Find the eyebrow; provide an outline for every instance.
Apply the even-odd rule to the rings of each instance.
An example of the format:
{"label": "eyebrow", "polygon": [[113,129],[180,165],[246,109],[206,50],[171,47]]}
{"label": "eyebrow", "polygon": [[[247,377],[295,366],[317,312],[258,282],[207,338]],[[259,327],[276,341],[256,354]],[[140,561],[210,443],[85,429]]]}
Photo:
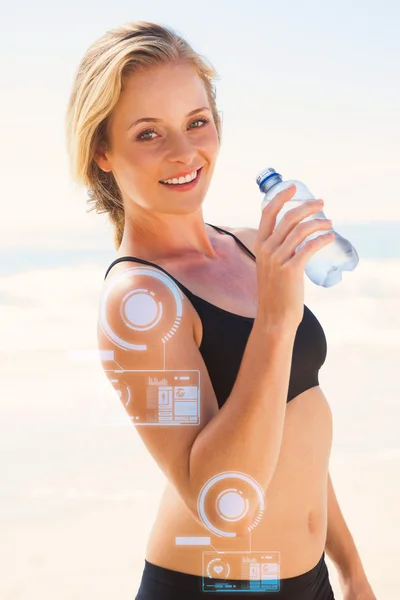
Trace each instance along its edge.
{"label": "eyebrow", "polygon": [[[162,119],[149,117],[144,117],[146,118],[141,118],[131,123],[127,129],[128,131],[133,127],[138,124],[142,122],[152,122],[157,123],[162,121]],[[210,111],[211,110],[207,107],[202,107],[195,109],[187,114],[186,117],[189,117],[199,112],[206,110]]]}

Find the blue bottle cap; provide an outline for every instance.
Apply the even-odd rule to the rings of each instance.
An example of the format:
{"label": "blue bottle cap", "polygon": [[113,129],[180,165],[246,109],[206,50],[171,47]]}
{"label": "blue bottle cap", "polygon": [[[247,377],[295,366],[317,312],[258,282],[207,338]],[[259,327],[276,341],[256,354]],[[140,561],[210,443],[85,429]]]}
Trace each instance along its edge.
{"label": "blue bottle cap", "polygon": [[270,168],[263,169],[257,176],[256,181],[256,182],[260,189],[263,184],[264,184],[266,180],[274,176],[279,177],[282,181],[282,176],[278,173],[274,170],[276,169],[270,167]]}

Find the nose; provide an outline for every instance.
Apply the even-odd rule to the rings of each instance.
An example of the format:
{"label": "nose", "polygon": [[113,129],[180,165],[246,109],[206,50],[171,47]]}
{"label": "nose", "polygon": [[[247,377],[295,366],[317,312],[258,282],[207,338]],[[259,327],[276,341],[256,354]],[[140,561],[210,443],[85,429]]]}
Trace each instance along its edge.
{"label": "nose", "polygon": [[168,158],[169,162],[176,163],[176,162],[191,165],[195,162],[195,158],[198,153],[197,149],[192,141],[185,135],[175,135],[171,140],[169,144],[168,154]]}

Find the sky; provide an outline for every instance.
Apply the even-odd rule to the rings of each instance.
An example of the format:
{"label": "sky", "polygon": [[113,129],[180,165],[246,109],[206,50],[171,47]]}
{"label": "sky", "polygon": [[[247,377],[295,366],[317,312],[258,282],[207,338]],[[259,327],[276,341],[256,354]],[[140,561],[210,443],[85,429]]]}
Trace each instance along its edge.
{"label": "sky", "polygon": [[180,32],[199,53],[207,57],[218,71],[217,102],[223,117],[222,145],[213,179],[203,205],[204,220],[218,225],[258,227],[262,197],[254,180],[261,168],[272,166],[286,179],[302,180],[316,197],[325,199],[325,213],[335,221],[399,221],[400,99],[400,4],[394,0],[323,3],[315,1],[300,2],[212,1],[191,5],[177,0],[109,3],[103,0],[56,3],[41,1],[9,3],[0,24],[0,110],[2,182],[0,232],[0,251],[22,248],[52,250],[113,249],[112,229],[106,216],[87,211],[86,190],[71,182],[65,145],[64,116],[75,72],[88,46],[109,29],[130,21],[145,20],[165,24]]}

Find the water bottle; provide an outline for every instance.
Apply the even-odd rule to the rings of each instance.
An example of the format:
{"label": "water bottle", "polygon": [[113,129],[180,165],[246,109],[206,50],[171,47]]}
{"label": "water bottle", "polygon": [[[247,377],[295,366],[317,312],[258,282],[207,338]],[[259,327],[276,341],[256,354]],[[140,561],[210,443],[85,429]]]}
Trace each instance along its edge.
{"label": "water bottle", "polygon": [[[335,236],[334,240],[317,251],[307,263],[305,271],[310,280],[319,286],[330,287],[342,281],[342,271],[354,271],[359,261],[357,252],[350,242],[335,231],[333,227],[328,230],[321,230],[310,234],[296,249],[296,253],[306,243],[322,234],[334,232]],[[316,199],[302,182],[294,180],[282,181],[282,176],[272,168],[268,168],[261,171],[256,179],[260,191],[265,194],[262,203],[262,210],[271,201],[276,194],[293,184],[296,186],[296,192],[292,198],[284,204],[276,219],[275,228],[286,212],[303,202]],[[323,211],[319,212],[305,218],[302,222],[314,219],[327,218]]]}

